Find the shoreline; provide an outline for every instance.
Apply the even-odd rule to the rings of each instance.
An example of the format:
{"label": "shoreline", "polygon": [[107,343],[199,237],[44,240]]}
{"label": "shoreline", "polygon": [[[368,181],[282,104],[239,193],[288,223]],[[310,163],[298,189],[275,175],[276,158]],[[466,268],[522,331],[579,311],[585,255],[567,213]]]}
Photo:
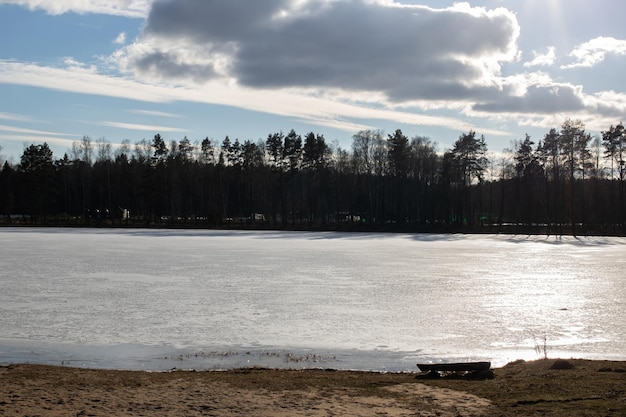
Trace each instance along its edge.
{"label": "shoreline", "polygon": [[179,370],[158,372],[93,369],[45,365],[20,364],[0,366],[0,416],[33,415],[48,416],[71,415],[93,416],[176,415],[199,416],[261,415],[268,416],[388,415],[399,416],[511,416],[515,415],[578,416],[589,415],[620,416],[626,414],[626,361],[568,359],[571,369],[552,369],[557,359],[529,361],[516,361],[492,370],[495,378],[486,380],[470,380],[459,378],[418,379],[419,372],[401,372],[342,371],[319,369],[273,369],[253,368],[216,371],[185,371]]}
{"label": "shoreline", "polygon": [[[456,352],[443,350],[437,353],[421,350],[406,351],[389,349],[319,348],[239,345],[235,346],[181,347],[124,343],[112,345],[94,345],[83,343],[30,342],[9,340],[0,342],[0,367],[15,364],[32,364],[56,366],[69,366],[88,369],[142,371],[167,371],[172,369],[202,371],[218,371],[251,368],[288,369],[332,369],[340,371],[389,372],[417,372],[416,363],[467,362],[490,361],[492,368],[500,368],[515,360],[533,361],[544,357],[530,347],[523,349],[499,350],[480,355],[478,351],[467,351],[462,355]],[[594,353],[550,347],[549,356],[595,360],[626,361],[626,355],[613,352]]]}
{"label": "shoreline", "polygon": [[360,225],[350,224],[332,227],[296,225],[290,227],[274,226],[259,223],[234,225],[228,224],[203,225],[184,223],[149,223],[141,222],[121,223],[108,223],[64,221],[42,222],[17,222],[7,221],[0,217],[0,228],[67,229],[118,230],[152,230],[175,231],[179,230],[200,231],[231,232],[287,232],[310,233],[335,233],[410,234],[433,235],[511,235],[557,237],[590,238],[626,237],[626,232],[618,230],[614,227],[608,227],[592,228],[577,232],[569,226],[556,226],[552,228],[545,226],[533,226],[513,224],[480,226],[470,228],[461,226],[427,227],[417,227],[413,224],[399,225]]}

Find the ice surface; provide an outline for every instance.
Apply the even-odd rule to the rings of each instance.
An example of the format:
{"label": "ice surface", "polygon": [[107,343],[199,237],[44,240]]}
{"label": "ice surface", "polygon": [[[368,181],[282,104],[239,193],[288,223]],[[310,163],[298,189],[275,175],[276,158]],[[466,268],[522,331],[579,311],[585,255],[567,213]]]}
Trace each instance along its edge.
{"label": "ice surface", "polygon": [[97,367],[145,369],[190,368],[204,369],[255,366],[393,370],[414,370],[417,361],[488,359],[498,366],[517,358],[537,359],[535,348],[547,344],[549,356],[626,358],[626,284],[623,273],[626,256],[626,239],[619,238],[536,237],[503,235],[451,235],[160,230],[57,229],[5,228],[0,229],[0,363],[17,362],[67,363]]}

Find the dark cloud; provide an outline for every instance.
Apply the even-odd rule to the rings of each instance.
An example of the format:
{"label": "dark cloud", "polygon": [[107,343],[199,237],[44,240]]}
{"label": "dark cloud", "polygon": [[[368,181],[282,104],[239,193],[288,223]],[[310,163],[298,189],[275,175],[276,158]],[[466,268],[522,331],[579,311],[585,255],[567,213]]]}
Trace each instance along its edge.
{"label": "dark cloud", "polygon": [[[407,101],[420,99],[441,100],[457,100],[471,97],[473,89],[484,90],[479,84],[486,76],[481,63],[486,60],[510,59],[514,54],[518,26],[514,16],[505,10],[459,9],[436,10],[418,6],[391,7],[361,0],[295,2],[291,0],[244,1],[240,0],[157,0],[152,7],[143,36],[147,39],[164,40],[165,50],[156,49],[131,57],[131,64],[141,70],[148,68],[165,76],[185,76],[185,70],[190,78],[207,80],[217,75],[210,55],[220,48],[229,53],[228,74],[243,85],[261,88],[304,87],[327,87],[347,90],[384,92],[392,101]],[[175,51],[176,42],[184,46],[211,45],[205,51],[206,72],[202,73],[202,64],[186,65]]]}
{"label": "dark cloud", "polygon": [[575,87],[568,85],[535,85],[529,87],[526,93],[522,96],[518,96],[502,95],[495,99],[479,104],[473,106],[474,110],[492,113],[531,113],[538,114],[566,112],[577,112],[587,109],[580,94]]}
{"label": "dark cloud", "polygon": [[[404,87],[412,86],[413,94],[419,94],[421,89],[430,89],[432,84],[473,79],[477,76],[475,69],[449,57],[455,55],[480,56],[482,47],[468,26],[454,33],[442,13],[422,12],[416,15],[404,9],[374,6],[355,1],[338,3],[313,17],[305,16],[291,21],[279,30],[271,31],[261,38],[252,39],[241,44],[237,57],[236,74],[239,80],[246,85],[262,87],[271,86],[321,86],[383,91],[391,94],[395,91],[404,93]],[[452,12],[450,17],[454,22],[460,18]]]}
{"label": "dark cloud", "polygon": [[195,42],[217,42],[246,41],[267,30],[273,14],[285,8],[290,4],[290,0],[273,0],[253,1],[231,0],[156,0],[153,5],[148,18],[146,33],[161,36],[191,39]]}
{"label": "dark cloud", "polygon": [[196,81],[201,82],[213,77],[216,73],[212,65],[201,65],[182,62],[175,56],[166,52],[157,51],[149,54],[144,54],[139,56],[134,59],[133,64],[136,70],[144,74],[148,73],[157,74],[162,77],[177,79],[192,79]]}

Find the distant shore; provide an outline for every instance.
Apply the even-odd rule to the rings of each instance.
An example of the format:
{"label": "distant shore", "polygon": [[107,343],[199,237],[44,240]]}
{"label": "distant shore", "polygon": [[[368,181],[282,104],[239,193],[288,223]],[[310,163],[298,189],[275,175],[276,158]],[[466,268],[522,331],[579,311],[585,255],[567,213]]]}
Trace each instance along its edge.
{"label": "distant shore", "polygon": [[533,416],[622,416],[626,414],[626,362],[578,360],[565,361],[567,366],[554,367],[556,360],[518,361],[494,370],[494,379],[474,381],[461,378],[420,379],[417,373],[381,373],[356,371],[244,369],[225,371],[183,371],[155,372],[100,370],[40,365],[12,365],[0,367],[0,416],[38,415],[43,416],[126,416],[143,415],[160,416],[173,415],[202,416],[260,415],[267,416],[370,416],[381,415],[406,416]]}
{"label": "distant shore", "polygon": [[449,224],[397,223],[376,224],[356,223],[311,224],[303,223],[289,224],[285,226],[271,224],[270,222],[210,223],[192,220],[166,221],[155,221],[133,220],[129,221],[113,220],[96,221],[77,218],[60,218],[52,217],[44,219],[25,218],[18,216],[14,218],[4,216],[0,218],[0,227],[85,228],[99,229],[103,228],[118,229],[174,229],[235,231],[318,232],[397,233],[444,234],[511,234],[557,236],[579,236],[622,237],[626,236],[626,231],[622,230],[621,226],[599,226],[573,227],[569,225],[529,225],[508,223],[502,224],[486,224],[473,226]]}

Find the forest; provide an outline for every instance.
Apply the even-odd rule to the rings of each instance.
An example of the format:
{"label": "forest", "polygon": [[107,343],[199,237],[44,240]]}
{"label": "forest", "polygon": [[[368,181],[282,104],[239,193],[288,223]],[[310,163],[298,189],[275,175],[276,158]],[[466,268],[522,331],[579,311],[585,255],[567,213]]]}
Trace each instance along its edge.
{"label": "forest", "polygon": [[626,135],[622,122],[592,138],[581,121],[566,119],[560,127],[552,129],[536,142],[529,136],[514,142],[502,156],[489,155],[485,138],[472,131],[462,133],[451,148],[440,152],[436,143],[423,136],[407,137],[400,129],[386,135],[376,129],[355,133],[349,150],[328,143],[323,136],[312,132],[302,136],[294,131],[270,133],[265,140],[251,141],[205,139],[193,143],[187,138],[168,142],[159,134],[132,144],[127,139],[116,147],[104,139],[93,140],[86,135],[57,160],[47,143],[26,146],[18,164],[4,162],[0,175],[0,224],[96,226],[244,228],[434,232],[491,232],[623,235],[626,231],[625,165]]}

